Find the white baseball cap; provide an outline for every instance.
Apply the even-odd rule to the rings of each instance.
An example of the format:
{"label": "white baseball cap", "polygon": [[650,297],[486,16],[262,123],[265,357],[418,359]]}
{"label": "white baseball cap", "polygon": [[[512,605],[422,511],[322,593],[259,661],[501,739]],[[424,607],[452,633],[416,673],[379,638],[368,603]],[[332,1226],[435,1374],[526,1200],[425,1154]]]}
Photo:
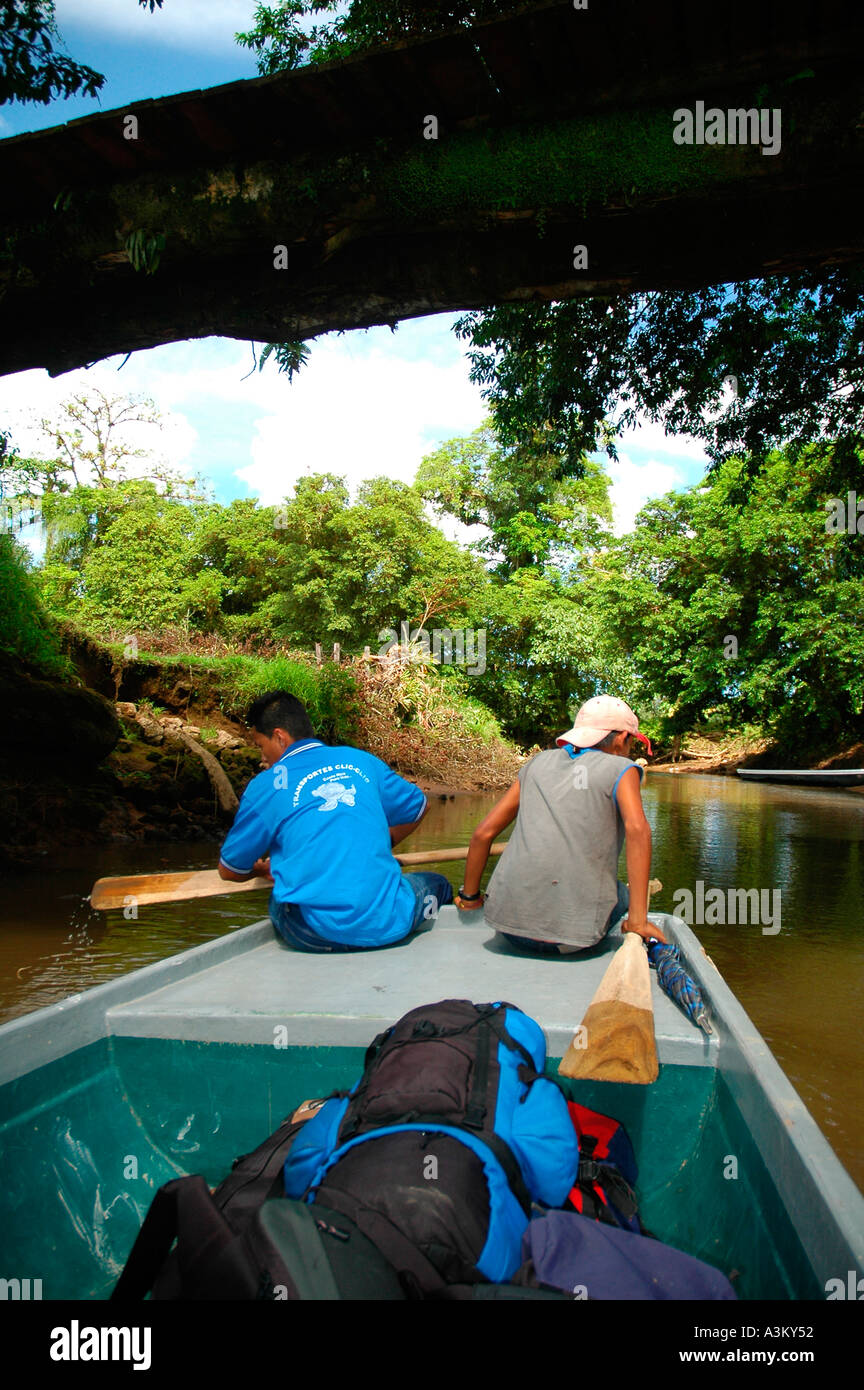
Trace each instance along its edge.
{"label": "white baseball cap", "polygon": [[556,739],[557,747],[569,743],[581,748],[593,747],[614,731],[630,732],[646,745],[649,755],[654,755],[650,742],[644,734],[640,733],[638,719],[634,712],[623,700],[607,695],[600,695],[590,699],[582,705],[576,716],[573,728]]}

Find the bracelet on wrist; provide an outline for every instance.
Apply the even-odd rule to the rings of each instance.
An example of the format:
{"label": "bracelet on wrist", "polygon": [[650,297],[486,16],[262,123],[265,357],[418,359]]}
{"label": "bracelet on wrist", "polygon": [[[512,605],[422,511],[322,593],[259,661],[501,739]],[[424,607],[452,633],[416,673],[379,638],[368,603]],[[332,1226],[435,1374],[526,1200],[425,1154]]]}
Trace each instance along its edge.
{"label": "bracelet on wrist", "polygon": [[458,890],[457,897],[458,897],[467,902],[473,902],[478,900],[482,897],[482,893],[479,889],[475,894],[467,894],[464,890],[464,885]]}

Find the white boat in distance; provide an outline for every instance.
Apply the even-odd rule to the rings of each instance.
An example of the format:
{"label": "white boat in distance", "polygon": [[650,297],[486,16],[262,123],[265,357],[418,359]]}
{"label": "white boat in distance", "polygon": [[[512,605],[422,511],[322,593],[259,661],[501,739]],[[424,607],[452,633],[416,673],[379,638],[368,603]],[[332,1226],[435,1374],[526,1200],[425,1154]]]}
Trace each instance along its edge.
{"label": "white boat in distance", "polygon": [[802,769],[746,769],[738,768],[737,775],[745,779],[812,786],[829,786],[842,787],[864,785],[864,769],[857,768],[823,769],[806,770]]}

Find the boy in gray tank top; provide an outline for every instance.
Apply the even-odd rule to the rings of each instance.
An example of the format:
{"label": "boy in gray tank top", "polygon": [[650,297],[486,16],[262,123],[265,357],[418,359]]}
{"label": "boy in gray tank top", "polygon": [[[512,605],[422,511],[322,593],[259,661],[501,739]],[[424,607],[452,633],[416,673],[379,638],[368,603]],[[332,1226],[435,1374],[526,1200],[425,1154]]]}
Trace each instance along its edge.
{"label": "boy in gray tank top", "polygon": [[[556,748],[540,753],[521,769],[517,780],[474,832],[469,849],[463,887],[455,900],[457,907],[470,911],[484,906],[479,887],[492,842],[516,818],[512,835],[490,881],[485,899],[485,921],[512,943],[537,954],[569,953],[594,946],[623,916],[622,930],[663,939],[658,929],[646,920],[651,853],[651,833],[640,798],[641,769],[628,756],[637,737],[651,749],[630,706],[611,696],[598,696],[581,706],[572,729],[558,738]],[[628,892],[617,880],[617,860],[625,843],[632,910],[628,913]]]}

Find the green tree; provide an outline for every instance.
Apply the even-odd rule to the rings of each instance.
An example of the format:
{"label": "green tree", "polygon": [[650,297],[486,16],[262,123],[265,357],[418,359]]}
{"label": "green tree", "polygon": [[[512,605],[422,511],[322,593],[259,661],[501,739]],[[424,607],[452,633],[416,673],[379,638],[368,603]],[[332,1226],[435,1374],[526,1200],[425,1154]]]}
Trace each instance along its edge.
{"label": "green tree", "polygon": [[[59,37],[56,22],[54,0],[0,0],[0,105],[15,101],[48,104],[57,97],[68,97],[81,92],[87,96],[95,96],[105,83],[104,76],[55,49],[54,45]],[[153,10],[162,5],[162,0],[138,0],[139,4]]]}
{"label": "green tree", "polygon": [[259,506],[255,499],[235,499],[227,506],[212,504],[196,509],[195,551],[197,564],[205,571],[222,577],[220,612],[209,625],[230,637],[243,638],[272,636],[270,610],[274,596],[282,594],[293,582],[275,523],[276,508]]}
{"label": "green tree", "polygon": [[[408,37],[428,35],[520,8],[518,0],[352,0],[346,5],[343,0],[278,0],[275,5],[258,4],[255,9],[253,29],[236,34],[237,42],[256,53],[259,73],[265,75],[311,63],[329,62]],[[307,19],[323,15],[330,16],[324,23],[309,24]]]}
{"label": "green tree", "polygon": [[524,567],[572,566],[576,555],[600,545],[604,524],[612,521],[608,476],[597,463],[586,461],[581,479],[561,479],[561,460],[549,449],[545,433],[537,430],[516,445],[501,445],[489,421],[467,437],[449,440],[422,461],[414,484],[439,512],[453,516],[464,525],[484,525],[490,534],[473,545],[478,552],[497,560],[496,571],[503,578]]}
{"label": "green tree", "polygon": [[864,432],[864,316],[861,293],[864,269],[855,267],[709,287],[694,291],[624,295],[614,299],[577,299],[557,304],[503,305],[463,316],[454,330],[468,344],[473,376],[490,405],[496,430],[502,441],[516,443],[531,429],[546,429],[550,446],[566,460],[564,472],[579,476],[585,454],[601,444],[614,457],[616,435],[643,416],[662,424],[667,433],[688,434],[702,441],[713,462],[743,454],[756,467],[768,448],[832,439],[851,459]]}
{"label": "green tree", "polygon": [[101,513],[103,523],[98,542],[84,551],[80,569],[81,586],[76,613],[85,624],[102,629],[124,626],[133,631],[155,630],[191,619],[209,627],[219,613],[225,580],[216,570],[202,570],[197,562],[195,509],[159,492],[151,480],[132,480],[111,491]]}
{"label": "green tree", "polygon": [[[88,550],[99,541],[102,530],[110,522],[115,506],[123,506],[122,485],[136,472],[159,486],[166,496],[188,500],[201,498],[199,479],[184,477],[154,458],[152,450],[133,443],[129,433],[148,426],[154,445],[162,422],[154,404],[149,398],[109,396],[96,388],[67,398],[52,417],[43,417],[38,423],[50,456],[23,457],[13,447],[0,454],[0,490],[7,507],[39,506],[46,537],[46,563],[80,567]],[[58,574],[61,590],[69,588]],[[112,500],[112,492],[120,489],[121,496]]]}
{"label": "green tree", "polygon": [[471,589],[483,581],[482,567],[444,537],[424,515],[422,499],[412,487],[382,477],[363,483],[352,506],[344,480],[327,473],[299,479],[293,498],[277,509],[275,521],[282,549],[284,572],[291,576],[290,588],[274,595],[269,606],[274,631],[287,640],[308,645],[316,641],[338,641],[359,649],[366,643],[378,645],[378,631],[407,621],[418,626],[424,617],[439,616],[446,620],[464,611]]}
{"label": "green tree", "polygon": [[486,672],[471,679],[471,692],[498,716],[507,734],[525,745],[546,743],[572,723],[572,714],[584,700],[602,691],[631,699],[636,675],[619,642],[616,626],[598,611],[590,570],[580,583],[564,585],[531,569],[520,569],[505,583],[490,585],[472,614],[473,625],[486,631]]}
{"label": "green tree", "polygon": [[845,452],[830,445],[810,445],[798,454],[771,452],[756,476],[745,461],[730,458],[699,486],[650,503],[640,514],[638,528],[606,562],[606,573],[597,595],[598,612],[616,616],[621,644],[631,651],[640,675],[643,700],[658,694],[668,703],[670,732],[684,732],[713,710],[734,729],[751,720],[789,741],[861,731],[864,695],[860,634],[864,625],[864,553],[858,536],[826,531],[828,499],[845,498],[857,475],[849,473]]}
{"label": "green tree", "polygon": [[547,740],[567,725],[571,709],[602,688],[619,687],[632,680],[632,672],[613,639],[608,638],[594,610],[595,561],[610,543],[609,477],[599,464],[586,459],[581,479],[562,477],[562,460],[549,448],[547,431],[532,431],[515,444],[502,444],[489,421],[467,437],[448,441],[421,463],[416,488],[439,510],[467,525],[483,525],[489,533],[471,547],[491,562],[490,582],[476,592],[470,612],[472,626],[486,633],[486,672],[472,676],[472,690],[500,718],[509,735],[525,743]]}
{"label": "green tree", "polygon": [[62,656],[60,640],[54,623],[43,605],[37,587],[29,570],[30,560],[28,552],[7,533],[0,532],[0,589],[3,599],[0,609],[0,655],[11,656],[15,661],[44,674],[61,676],[69,673],[69,661]]}

